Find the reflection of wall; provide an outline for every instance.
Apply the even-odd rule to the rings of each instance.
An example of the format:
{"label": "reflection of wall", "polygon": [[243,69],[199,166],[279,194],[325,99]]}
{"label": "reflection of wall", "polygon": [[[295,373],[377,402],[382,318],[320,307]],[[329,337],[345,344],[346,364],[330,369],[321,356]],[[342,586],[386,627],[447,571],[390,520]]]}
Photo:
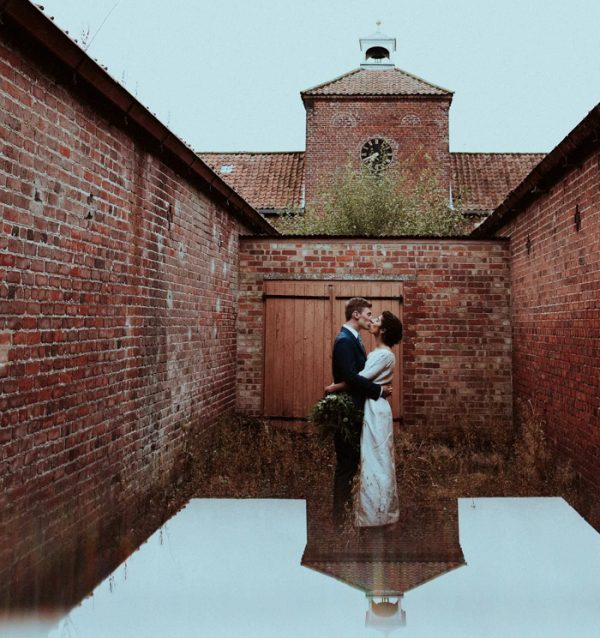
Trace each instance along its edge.
{"label": "reflection of wall", "polygon": [[[238,325],[238,407],[256,415],[261,409],[263,362],[263,280],[271,278],[303,280],[312,278],[349,280],[353,277],[402,281],[404,294],[403,309],[405,336],[403,343],[403,407],[405,423],[426,425],[442,429],[457,423],[479,427],[493,424],[509,428],[511,416],[511,362],[508,246],[504,241],[440,240],[290,239],[243,238],[240,247],[240,285]],[[375,303],[375,312],[383,309]]]}

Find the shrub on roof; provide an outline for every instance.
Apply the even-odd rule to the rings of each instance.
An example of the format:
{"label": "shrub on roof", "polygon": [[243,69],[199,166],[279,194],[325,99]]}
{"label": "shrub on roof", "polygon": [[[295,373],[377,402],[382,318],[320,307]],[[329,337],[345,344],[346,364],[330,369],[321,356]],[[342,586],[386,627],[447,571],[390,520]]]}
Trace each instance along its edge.
{"label": "shrub on roof", "polygon": [[459,205],[453,205],[448,191],[441,187],[430,158],[421,155],[395,162],[385,168],[375,169],[367,163],[357,167],[350,162],[336,172],[323,186],[316,201],[308,203],[304,212],[292,210],[274,222],[280,232],[287,235],[426,236],[441,236],[460,235],[465,232],[465,220]]}

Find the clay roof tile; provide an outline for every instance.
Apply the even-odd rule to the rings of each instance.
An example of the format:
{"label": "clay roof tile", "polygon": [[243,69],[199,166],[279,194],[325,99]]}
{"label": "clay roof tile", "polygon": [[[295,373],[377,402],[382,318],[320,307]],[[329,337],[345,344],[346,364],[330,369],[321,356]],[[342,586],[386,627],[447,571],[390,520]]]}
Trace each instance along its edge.
{"label": "clay roof tile", "polygon": [[303,206],[303,172],[304,152],[270,152],[266,153],[250,152],[232,152],[230,153],[198,153],[199,157],[211,168],[232,188],[255,208],[262,211],[268,210],[279,211]]}
{"label": "clay roof tile", "polygon": [[494,210],[503,200],[540,161],[546,156],[542,153],[451,153],[451,169],[453,194],[455,198],[461,198],[465,211],[477,211],[488,212]]}
{"label": "clay roof tile", "polygon": [[302,97],[355,95],[374,96],[402,95],[439,96],[451,97],[453,93],[448,90],[430,83],[414,75],[400,69],[393,68],[382,70],[356,69],[327,82],[318,85],[301,92]]}

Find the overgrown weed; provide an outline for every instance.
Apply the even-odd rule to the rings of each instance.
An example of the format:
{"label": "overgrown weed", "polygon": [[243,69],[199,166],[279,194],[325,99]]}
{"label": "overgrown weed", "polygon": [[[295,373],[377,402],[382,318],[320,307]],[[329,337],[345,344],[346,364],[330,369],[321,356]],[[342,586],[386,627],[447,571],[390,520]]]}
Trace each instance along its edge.
{"label": "overgrown weed", "polygon": [[[401,426],[395,436],[396,467],[400,497],[412,501],[445,498],[492,496],[562,496],[594,525],[600,529],[600,505],[595,505],[574,470],[572,465],[546,437],[544,421],[530,404],[518,404],[514,428],[502,428],[493,424],[479,430],[468,430],[457,425],[443,432],[432,432],[420,427],[406,428]],[[332,441],[322,441],[314,431],[298,432],[271,426],[264,421],[235,415],[224,418],[209,430],[192,433],[189,445],[191,490],[196,497],[313,498],[328,504],[331,500],[335,459]]]}

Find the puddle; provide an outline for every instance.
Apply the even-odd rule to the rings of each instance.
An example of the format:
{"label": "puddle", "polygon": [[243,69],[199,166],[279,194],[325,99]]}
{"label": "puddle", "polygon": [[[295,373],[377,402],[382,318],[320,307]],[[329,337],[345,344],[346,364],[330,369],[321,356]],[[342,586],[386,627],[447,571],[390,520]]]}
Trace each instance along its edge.
{"label": "puddle", "polygon": [[406,506],[399,524],[393,528],[336,534],[319,504],[297,500],[241,500],[195,499],[153,535],[83,601],[67,613],[49,612],[17,620],[0,619],[0,635],[4,638],[122,638],[275,637],[279,638],[399,635],[410,637],[502,638],[571,636],[596,638],[600,624],[600,535],[561,498],[482,498]]}

